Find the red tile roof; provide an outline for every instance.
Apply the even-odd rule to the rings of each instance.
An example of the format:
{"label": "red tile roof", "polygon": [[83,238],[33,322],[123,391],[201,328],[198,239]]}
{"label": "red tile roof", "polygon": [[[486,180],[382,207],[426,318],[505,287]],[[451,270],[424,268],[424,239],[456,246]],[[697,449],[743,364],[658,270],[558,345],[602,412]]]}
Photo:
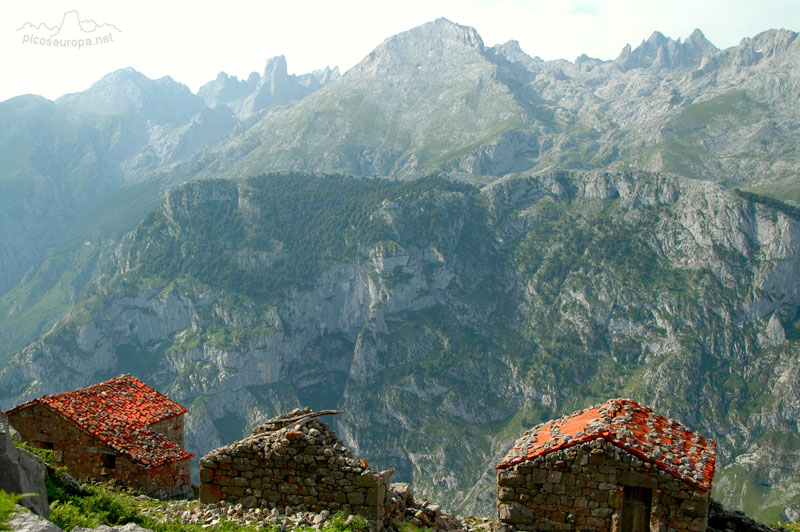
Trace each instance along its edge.
{"label": "red tile roof", "polygon": [[605,403],[536,426],[524,433],[495,468],[503,469],[548,453],[601,437],[693,486],[706,490],[711,489],[714,472],[716,443],[699,435],[675,421],[661,416],[629,399],[614,399]]}
{"label": "red tile roof", "polygon": [[147,429],[149,425],[188,412],[184,407],[130,375],[122,375],[108,381],[75,391],[46,396],[21,404],[6,413],[10,414],[36,403],[60,414],[119,453],[127,456],[145,467],[153,467],[194,456],[160,434]]}

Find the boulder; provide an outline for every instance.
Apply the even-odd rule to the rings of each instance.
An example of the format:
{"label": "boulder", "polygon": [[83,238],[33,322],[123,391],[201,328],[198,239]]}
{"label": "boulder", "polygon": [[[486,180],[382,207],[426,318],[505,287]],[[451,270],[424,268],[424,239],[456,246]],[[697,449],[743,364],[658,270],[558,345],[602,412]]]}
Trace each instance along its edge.
{"label": "boulder", "polygon": [[21,504],[40,516],[47,518],[50,512],[45,485],[46,470],[44,464],[37,456],[16,447],[12,439],[11,428],[6,416],[0,411],[0,488],[8,493],[25,494],[32,494],[22,499]]}
{"label": "boulder", "polygon": [[9,524],[10,530],[17,532],[64,532],[58,526],[44,518],[31,512],[25,508],[17,506],[17,511],[13,516]]}

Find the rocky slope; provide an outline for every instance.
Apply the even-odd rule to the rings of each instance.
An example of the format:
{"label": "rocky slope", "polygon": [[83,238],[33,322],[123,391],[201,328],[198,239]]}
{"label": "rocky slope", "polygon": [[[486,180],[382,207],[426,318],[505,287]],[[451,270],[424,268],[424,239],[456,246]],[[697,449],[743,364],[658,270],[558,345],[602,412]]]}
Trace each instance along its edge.
{"label": "rocky slope", "polygon": [[163,175],[174,165],[191,159],[198,151],[232,135],[257,113],[266,111],[270,106],[302,98],[338,77],[338,70],[327,69],[300,76],[288,76],[284,57],[269,60],[263,78],[255,74],[247,85],[237,92],[224,84],[237,85],[223,73],[196,95],[169,77],[152,80],[130,68],[108,74],[87,90],[50,101],[34,96],[21,96],[0,103],[0,222],[0,362],[47,328],[74,302],[100,257],[117,245],[121,236],[138,224],[171,181]]}
{"label": "rocky slope", "polygon": [[195,95],[171,79],[150,80],[129,68],[109,74],[88,90],[51,102],[28,95],[0,103],[0,122],[8,133],[0,142],[0,362],[48,327],[74,303],[101,256],[108,254],[124,232],[134,228],[167,187],[198,177],[242,177],[273,169],[346,172],[355,174],[406,177],[441,171],[470,182],[487,182],[507,173],[557,168],[667,171],[744,187],[788,201],[800,202],[797,153],[798,43],[794,31],[770,30],[720,51],[697,30],[682,42],[656,33],[636,47],[626,46],[615,61],[600,61],[584,55],[573,61],[542,61],[523,52],[515,41],[488,48],[475,30],[440,19],[389,38],[344,76],[329,68],[302,75],[289,75],[282,55],[268,61],[263,72],[240,80],[222,73]]}
{"label": "rocky slope", "polygon": [[31,396],[85,385],[124,372],[132,372],[188,406],[188,445],[198,455],[242,436],[244,430],[279,412],[301,405],[345,410],[336,430],[356,453],[414,483],[416,493],[449,503],[451,510],[493,514],[494,464],[520,432],[541,421],[617,395],[631,396],[719,441],[715,497],[771,522],[798,506],[797,427],[799,396],[800,223],[791,209],[778,210],[746,199],[716,184],[663,174],[590,172],[511,175],[479,188],[435,179],[401,182],[287,174],[233,181],[196,181],[175,189],[126,239],[94,282],[88,298],[46,335],[27,347],[0,373],[0,395],[4,407]]}
{"label": "rocky slope", "polygon": [[752,186],[769,193],[798,202],[796,136],[798,82],[795,65],[800,58],[796,32],[772,29],[720,51],[697,30],[681,43],[656,32],[637,47],[625,46],[616,61],[602,61],[583,55],[574,61],[546,61],[526,55],[515,41],[487,48],[475,30],[440,19],[389,38],[340,79],[294,105],[265,114],[247,131],[204,153],[178,175],[247,175],[268,170],[340,171],[363,175],[419,176],[432,171],[446,171],[460,179],[486,181],[491,176],[553,168],[641,168]]}

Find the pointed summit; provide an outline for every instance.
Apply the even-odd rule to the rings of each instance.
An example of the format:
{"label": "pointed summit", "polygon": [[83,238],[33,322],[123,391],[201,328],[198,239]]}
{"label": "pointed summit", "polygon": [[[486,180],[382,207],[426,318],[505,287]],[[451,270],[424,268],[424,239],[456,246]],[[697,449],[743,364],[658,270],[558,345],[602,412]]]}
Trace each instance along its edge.
{"label": "pointed summit", "polygon": [[665,36],[660,32],[654,31],[647,40],[642,42],[637,48],[632,49],[629,43],[622,50],[615,63],[620,70],[625,71],[636,68],[661,69],[666,69],[670,70],[695,68],[700,65],[704,56],[714,54],[719,50],[708,41],[699,29],[695,29],[685,42],[677,41]]}
{"label": "pointed summit", "polygon": [[712,43],[708,40],[700,29],[696,28],[686,39],[683,45],[685,50],[691,50],[700,57],[716,53],[719,49]]}
{"label": "pointed summit", "polygon": [[660,31],[654,31],[646,41],[644,41],[640,47],[645,45],[645,44],[653,48],[659,48],[671,39],[666,38]]}
{"label": "pointed summit", "polygon": [[268,60],[265,66],[264,73],[262,79],[269,79],[275,82],[288,78],[287,62],[284,55],[279,55]]}
{"label": "pointed summit", "polygon": [[268,60],[265,66],[263,75],[257,83],[251,94],[245,98],[239,111],[241,117],[248,116],[274,105],[298,100],[313,92],[338,77],[338,69],[331,71],[327,69],[319,71],[319,78],[314,73],[298,76],[289,74],[285,56],[279,55]]}

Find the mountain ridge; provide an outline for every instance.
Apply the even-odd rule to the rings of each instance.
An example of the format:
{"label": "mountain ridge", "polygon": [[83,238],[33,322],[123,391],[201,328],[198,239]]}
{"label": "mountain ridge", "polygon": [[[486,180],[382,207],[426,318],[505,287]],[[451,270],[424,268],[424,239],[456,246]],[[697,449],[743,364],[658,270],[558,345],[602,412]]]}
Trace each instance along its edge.
{"label": "mountain ridge", "polygon": [[697,33],[678,41],[656,34],[609,62],[582,56],[574,62],[533,59],[512,41],[488,48],[476,30],[440,19],[387,39],[342,77],[329,70],[292,77],[280,56],[247,81],[220,75],[196,95],[172,79],[150,80],[133,71],[120,71],[90,91],[54,102],[28,97],[0,102],[0,168],[1,228],[0,336],[3,348],[0,393],[3,404],[58,387],[72,388],[120,371],[146,372],[160,387],[192,405],[188,431],[198,448],[228,439],[269,414],[296,406],[335,403],[350,410],[337,429],[357,451],[379,461],[387,458],[424,493],[457,501],[460,507],[488,513],[487,472],[468,471],[462,464],[491,462],[510,439],[536,422],[625,392],[708,432],[720,440],[719,492],[725,502],[773,520],[796,507],[796,438],[786,421],[796,418],[798,314],[797,219],[791,207],[759,194],[797,202],[797,69],[800,47],[794,31],[770,30],[718,51]]}

